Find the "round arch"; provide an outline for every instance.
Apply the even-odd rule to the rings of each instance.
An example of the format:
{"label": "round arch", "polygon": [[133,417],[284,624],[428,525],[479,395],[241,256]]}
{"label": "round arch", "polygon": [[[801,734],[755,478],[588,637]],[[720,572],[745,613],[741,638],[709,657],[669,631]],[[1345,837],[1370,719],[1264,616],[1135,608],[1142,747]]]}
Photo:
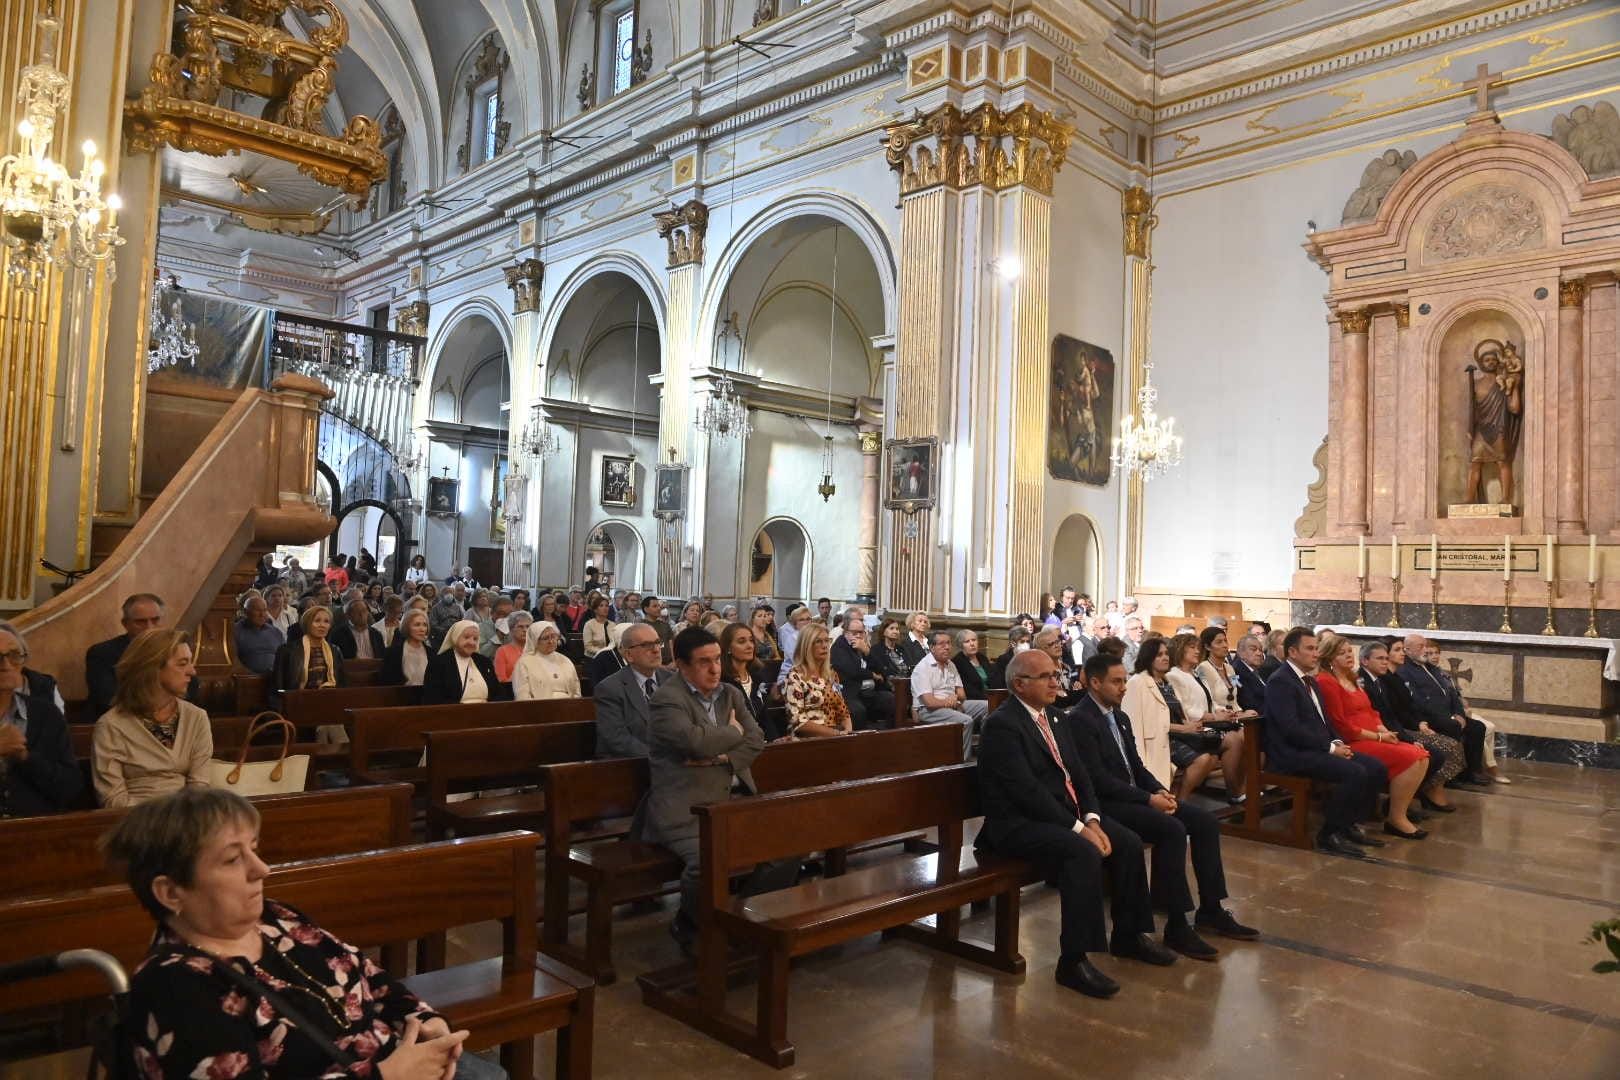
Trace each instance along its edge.
{"label": "round arch", "polygon": [[500,337],[507,358],[509,385],[514,383],[516,360],[512,353],[513,330],[508,316],[497,303],[488,297],[480,295],[467,298],[450,311],[430,337],[427,362],[424,366],[424,375],[416,390],[413,412],[417,423],[431,414],[431,402],[438,369],[446,347],[462,324],[473,318],[483,318],[495,327]]}
{"label": "round arch", "polygon": [[[621,251],[609,251],[594,257],[581,264],[565,277],[557,292],[546,308],[546,315],[540,331],[538,355],[540,363],[548,365],[558,328],[570,304],[582,287],[594,278],[607,273],[619,273],[633,282],[649,298],[661,345],[669,340],[667,321],[667,300],[657,276],[647,264],[637,256]],[[537,385],[544,386],[550,372],[542,372]]]}
{"label": "round arch", "polygon": [[613,570],[613,589],[642,589],[646,582],[646,545],[639,531],[633,523],[620,518],[608,518],[597,522],[585,531],[581,545],[581,563],[584,550],[589,544],[591,538],[600,532],[612,542],[615,555]]}
{"label": "round arch", "polygon": [[[395,531],[396,546],[391,553],[393,557],[388,583],[397,588],[403,581],[405,566],[415,553],[416,543],[410,537],[404,520],[392,506],[379,500],[361,499],[348,504],[334,514],[334,527],[328,538],[328,550],[335,550],[344,519],[353,512],[367,508],[374,508],[382,511],[383,519],[392,521]],[[372,546],[372,551],[380,567],[386,556]]]}
{"label": "round arch", "polygon": [[1094,521],[1084,513],[1072,513],[1061,522],[1054,536],[1048,579],[1054,582],[1054,588],[1072,586],[1083,594],[1098,598],[1102,585],[1102,550],[1099,532]]}
{"label": "round arch", "polygon": [[897,272],[889,236],[870,209],[849,196],[825,190],[799,192],[758,213],[730,238],[714,264],[714,273],[709,276],[699,315],[700,341],[712,340],[722,314],[720,310],[729,283],[753,245],[773,228],[790,220],[803,217],[823,217],[849,228],[862,243],[876,268],[882,291],[885,334],[893,334],[897,309]]}
{"label": "round arch", "polygon": [[[738,595],[762,595],[781,598],[805,599],[813,595],[814,550],[808,531],[800,521],[788,516],[781,515],[764,520],[755,530],[749,544],[748,578]],[[769,556],[769,566],[756,565],[756,552]]]}

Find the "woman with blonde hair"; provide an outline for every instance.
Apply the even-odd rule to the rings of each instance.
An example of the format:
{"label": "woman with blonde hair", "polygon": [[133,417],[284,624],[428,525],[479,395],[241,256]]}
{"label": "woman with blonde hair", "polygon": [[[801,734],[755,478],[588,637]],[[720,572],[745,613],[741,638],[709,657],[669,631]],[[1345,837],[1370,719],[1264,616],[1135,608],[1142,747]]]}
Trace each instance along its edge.
{"label": "woman with blonde hair", "polygon": [[1424,784],[1430,764],[1429,751],[1413,743],[1401,742],[1398,733],[1386,725],[1357,679],[1358,663],[1356,644],[1352,639],[1328,632],[1321,636],[1316,681],[1321,692],[1322,706],[1335,735],[1353,752],[1373,757],[1387,767],[1389,798],[1384,833],[1404,839],[1419,840],[1428,836],[1427,831],[1417,826],[1409,816],[1410,804]]}
{"label": "woman with blonde hair", "polygon": [[414,605],[417,598],[413,598],[413,606],[403,616],[393,642],[385,652],[378,684],[392,686],[422,686],[432,653],[429,641],[430,625],[426,611]]}
{"label": "woman with blonde hair", "polygon": [[299,624],[302,632],[297,638],[278,648],[271,674],[272,701],[278,704],[286,691],[340,687],[346,685],[341,651],[331,645],[328,639],[333,623],[331,610],[322,605],[312,602],[301,614]]}
{"label": "woman with blonde hair", "polygon": [[828,629],[820,623],[808,622],[802,627],[795,650],[794,665],[784,682],[783,695],[789,713],[790,733],[797,737],[825,737],[850,734],[853,730],[852,719],[830,661],[831,641]]}
{"label": "woman with blonde hair", "polygon": [[184,699],[195,671],[189,637],[180,631],[162,628],[143,632],[131,642],[116,667],[118,686],[111,709],[96,721],[93,738],[93,780],[99,802],[106,808],[127,807],[192,786],[207,786],[207,764],[214,750],[208,713]]}
{"label": "woman with blonde hair", "polygon": [[514,666],[511,681],[516,700],[539,700],[581,697],[582,693],[577,670],[572,660],[559,651],[563,638],[560,629],[551,621],[538,621],[529,626],[523,653]]}
{"label": "woman with blonde hair", "polygon": [[1212,691],[1194,674],[1204,661],[1204,647],[1199,636],[1191,634],[1179,634],[1169,640],[1168,648],[1171,665],[1166,675],[1169,692],[1164,696],[1173,715],[1170,731],[1172,760],[1179,769],[1184,769],[1182,794],[1189,794],[1199,789],[1218,764],[1222,770],[1228,801],[1234,805],[1244,800],[1243,735],[1242,729],[1228,730],[1236,709],[1219,706]]}

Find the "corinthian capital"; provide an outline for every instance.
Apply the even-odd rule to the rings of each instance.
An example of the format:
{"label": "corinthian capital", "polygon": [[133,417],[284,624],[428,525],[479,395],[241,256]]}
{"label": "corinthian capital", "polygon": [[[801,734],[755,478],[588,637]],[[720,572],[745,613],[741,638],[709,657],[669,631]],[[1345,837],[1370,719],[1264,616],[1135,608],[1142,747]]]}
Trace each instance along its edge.
{"label": "corinthian capital", "polygon": [[887,162],[899,175],[902,195],[941,184],[958,189],[981,184],[999,190],[1023,185],[1050,196],[1055,176],[1065,159],[1074,128],[1048,111],[1041,110],[1026,102],[1006,112],[986,103],[964,113],[956,105],[947,103],[927,113],[917,113],[912,119],[888,125],[883,142]]}

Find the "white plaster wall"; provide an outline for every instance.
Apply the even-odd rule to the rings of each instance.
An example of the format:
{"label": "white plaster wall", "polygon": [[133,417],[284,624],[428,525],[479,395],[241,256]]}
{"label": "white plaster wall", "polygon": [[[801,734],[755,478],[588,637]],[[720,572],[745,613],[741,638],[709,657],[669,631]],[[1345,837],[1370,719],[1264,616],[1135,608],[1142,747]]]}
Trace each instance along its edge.
{"label": "white plaster wall", "polygon": [[[1054,197],[1048,345],[1061,333],[1110,351],[1115,361],[1115,432],[1124,413],[1130,362],[1123,343],[1125,294],[1122,247],[1123,225],[1120,188],[1072,165],[1058,174]],[[1047,589],[1063,583],[1051,581],[1054,545],[1059,528],[1070,515],[1083,514],[1093,522],[1101,549],[1101,592],[1111,595],[1109,583],[1117,579],[1120,557],[1116,540],[1122,503],[1119,480],[1112,477],[1104,488],[1045,476],[1044,531],[1039,552]],[[1041,430],[1028,436],[1041,439],[1041,457],[1045,461],[1045,409]],[[1017,599],[1022,610],[1034,610],[1038,595]]]}
{"label": "white plaster wall", "polygon": [[[657,452],[656,427],[650,433],[642,427],[633,438],[629,433],[582,427],[577,432],[576,468],[572,481],[565,476],[560,486],[572,488],[572,525],[560,527],[548,516],[541,521],[541,551],[558,545],[564,537],[571,537],[571,560],[563,568],[566,580],[576,582],[583,579],[583,554],[586,538],[597,525],[610,520],[623,522],[638,533],[644,554],[639,580],[632,566],[621,566],[615,580],[616,587],[644,589],[656,586],[658,555],[658,523],[652,515],[652,468]],[[636,456],[636,506],[629,508],[600,505],[600,475],[604,456],[626,456],[633,450]],[[543,556],[543,568],[553,565]]]}
{"label": "white plaster wall", "polygon": [[500,547],[500,542],[490,540],[490,502],[497,449],[486,446],[468,446],[463,454],[457,445],[435,442],[430,443],[428,472],[429,476],[442,476],[444,468],[448,467],[450,477],[461,481],[458,493],[460,516],[455,518],[424,515],[424,526],[420,551],[426,556],[429,568],[435,577],[441,579],[466,564],[468,551],[474,547]]}

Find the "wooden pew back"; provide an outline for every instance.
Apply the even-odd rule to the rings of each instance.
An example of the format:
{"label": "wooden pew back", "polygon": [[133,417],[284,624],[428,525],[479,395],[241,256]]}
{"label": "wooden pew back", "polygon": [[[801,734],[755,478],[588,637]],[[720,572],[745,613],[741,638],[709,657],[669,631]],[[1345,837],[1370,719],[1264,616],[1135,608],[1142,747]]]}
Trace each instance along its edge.
{"label": "wooden pew back", "polygon": [[955,764],[961,761],[961,730],[953,725],[923,725],[890,731],[868,731],[838,738],[813,739],[768,745],[756,760],[751,771],[760,794],[867,778]]}
{"label": "wooden pew back", "polygon": [[538,765],[560,762],[589,761],[595,753],[596,727],[594,720],[431,731],[426,732],[429,804],[443,803],[449,794],[498,788],[532,786],[539,783]]}
{"label": "wooden pew back", "polygon": [[372,755],[392,751],[410,751],[422,749],[424,732],[541,723],[595,721],[595,703],[587,699],[555,699],[544,701],[523,701],[384,708],[357,708],[348,710],[346,724],[350,738],[351,769],[358,774],[367,770]]}
{"label": "wooden pew back", "polygon": [[343,724],[349,709],[416,706],[421,696],[421,687],[387,686],[350,686],[315,690],[286,691],[283,695],[282,714],[302,731],[319,726]]}
{"label": "wooden pew back", "polygon": [[[410,786],[397,784],[261,797],[252,799],[261,816],[260,857],[272,864],[406,845],[411,841]],[[121,808],[0,821],[0,902],[26,896],[47,896],[122,882],[122,875],[106,866],[96,842],[126,814]]]}
{"label": "wooden pew back", "polygon": [[[359,948],[389,945],[478,922],[501,921],[503,930],[503,970],[509,974],[533,967],[536,949],[535,860],[538,836],[518,832],[351,855],[331,857],[273,867],[265,883],[265,896],[297,908],[335,936]],[[0,905],[0,965],[74,948],[96,948],[112,954],[127,970],[139,963],[152,937],[153,922],[125,885],[95,888],[72,896],[25,900]],[[107,990],[92,973],[77,972],[0,986],[0,1013],[103,995]]]}

